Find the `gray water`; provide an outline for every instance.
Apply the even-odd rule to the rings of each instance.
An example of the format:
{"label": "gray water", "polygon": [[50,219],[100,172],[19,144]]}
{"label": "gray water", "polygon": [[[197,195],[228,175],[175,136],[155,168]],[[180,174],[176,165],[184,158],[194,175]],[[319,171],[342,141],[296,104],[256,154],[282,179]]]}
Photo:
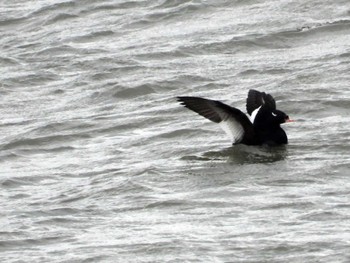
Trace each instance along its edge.
{"label": "gray water", "polygon": [[[1,0],[0,5],[0,207],[0,262],[350,262],[350,116],[350,2],[346,0],[307,1],[215,0],[119,0],[115,1],[67,0]],[[297,122],[283,125],[291,142],[285,147],[269,148],[238,145],[231,147],[229,139],[217,125],[180,106],[175,100],[175,96],[190,95],[215,99],[244,110],[247,91],[252,88],[271,93],[276,99],[278,107]]]}

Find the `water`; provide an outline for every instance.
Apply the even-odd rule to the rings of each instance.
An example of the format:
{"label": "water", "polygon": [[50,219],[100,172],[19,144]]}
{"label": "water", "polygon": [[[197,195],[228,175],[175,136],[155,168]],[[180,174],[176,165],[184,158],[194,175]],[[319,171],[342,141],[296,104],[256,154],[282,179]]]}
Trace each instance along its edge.
{"label": "water", "polygon": [[[202,0],[102,1],[39,1],[3,0],[0,4],[0,117],[0,206],[0,262],[349,262],[350,216],[349,142],[350,134],[349,100],[350,40],[350,1],[206,1]],[[252,88],[270,93],[276,98],[278,107],[297,121],[283,126],[291,141],[288,146],[275,148],[231,146],[229,140],[216,124],[212,123],[180,106],[174,98],[180,95],[191,95],[220,100],[243,110],[247,92]]]}

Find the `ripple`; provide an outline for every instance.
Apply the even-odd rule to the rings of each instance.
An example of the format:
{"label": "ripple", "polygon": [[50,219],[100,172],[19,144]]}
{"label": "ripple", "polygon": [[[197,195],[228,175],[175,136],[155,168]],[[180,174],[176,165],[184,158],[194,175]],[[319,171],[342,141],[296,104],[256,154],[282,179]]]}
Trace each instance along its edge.
{"label": "ripple", "polygon": [[77,15],[66,13],[61,13],[56,15],[55,15],[47,20],[45,23],[45,25],[50,25],[55,23],[59,23],[59,22],[71,19],[74,19],[80,17]]}
{"label": "ripple", "polygon": [[155,92],[155,91],[152,84],[143,84],[138,86],[130,88],[124,87],[118,87],[122,89],[116,92],[113,96],[117,98],[134,98],[151,94]]}
{"label": "ripple", "polygon": [[161,9],[165,8],[169,8],[176,7],[192,2],[192,0],[165,0],[163,1],[158,5],[155,7]]}
{"label": "ripple", "polygon": [[36,10],[29,15],[32,16],[42,16],[46,14],[50,13],[54,11],[61,11],[65,10],[66,11],[68,10],[76,7],[76,1],[66,1],[64,2],[56,3],[52,4],[48,4]]}
{"label": "ripple", "polygon": [[56,46],[46,47],[43,49],[36,52],[36,55],[45,56],[66,56],[70,54],[74,54],[81,53],[80,50],[69,45],[58,45],[60,46]]}
{"label": "ripple", "polygon": [[[34,138],[26,138],[16,139],[11,142],[2,145],[2,149],[5,150],[14,149],[30,147],[31,148],[32,146],[39,147],[56,143],[61,142],[65,142],[80,139],[85,139],[90,138],[90,135],[86,134],[68,134],[66,135],[61,135],[45,136]],[[59,151],[69,149],[73,149],[69,146],[65,146],[63,147],[53,148],[54,151]],[[52,150],[51,148],[50,151]]]}
{"label": "ripple", "polygon": [[112,37],[115,33],[114,31],[110,30],[99,30],[101,31],[97,31],[79,36],[75,37],[73,37],[72,41],[80,43],[84,43],[94,41],[97,39],[106,38]]}
{"label": "ripple", "polygon": [[12,248],[24,247],[33,246],[45,246],[49,244],[54,244],[58,242],[59,240],[63,240],[70,236],[50,236],[52,237],[32,238],[27,238],[14,240],[8,239],[10,240],[2,241],[0,239],[0,247],[9,249]]}

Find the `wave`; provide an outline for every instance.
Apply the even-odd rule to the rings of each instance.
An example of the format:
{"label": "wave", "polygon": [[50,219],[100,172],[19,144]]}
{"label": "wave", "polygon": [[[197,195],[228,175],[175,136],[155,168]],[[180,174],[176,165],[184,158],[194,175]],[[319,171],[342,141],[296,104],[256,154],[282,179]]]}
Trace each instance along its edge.
{"label": "wave", "polygon": [[[36,147],[41,147],[49,145],[56,143],[65,142],[70,142],[79,139],[86,139],[92,137],[86,133],[82,133],[80,134],[68,134],[64,135],[60,134],[49,136],[44,136],[33,138],[23,138],[15,139],[12,141],[1,145],[1,149],[3,150],[16,149],[20,149],[29,147],[30,149],[35,146]],[[58,151],[70,149],[75,149],[71,147],[64,146],[62,149],[62,147],[50,148],[45,148],[49,151]]]}
{"label": "wave", "polygon": [[80,16],[76,15],[67,13],[62,13],[55,15],[46,20],[45,25],[49,25],[51,24],[60,22],[71,19],[77,18]]}
{"label": "wave", "polygon": [[63,2],[46,5],[32,12],[29,16],[42,16],[47,14],[51,14],[54,11],[58,11],[62,12],[64,11],[68,11],[71,9],[76,7],[76,1],[65,1],[67,2]]}

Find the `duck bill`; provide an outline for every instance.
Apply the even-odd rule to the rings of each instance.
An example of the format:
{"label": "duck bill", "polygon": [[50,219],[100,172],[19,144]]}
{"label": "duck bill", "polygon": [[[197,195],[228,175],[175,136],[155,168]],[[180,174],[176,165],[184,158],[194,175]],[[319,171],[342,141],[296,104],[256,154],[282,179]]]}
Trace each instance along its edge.
{"label": "duck bill", "polygon": [[295,122],[295,120],[287,118],[285,121],[286,123]]}

